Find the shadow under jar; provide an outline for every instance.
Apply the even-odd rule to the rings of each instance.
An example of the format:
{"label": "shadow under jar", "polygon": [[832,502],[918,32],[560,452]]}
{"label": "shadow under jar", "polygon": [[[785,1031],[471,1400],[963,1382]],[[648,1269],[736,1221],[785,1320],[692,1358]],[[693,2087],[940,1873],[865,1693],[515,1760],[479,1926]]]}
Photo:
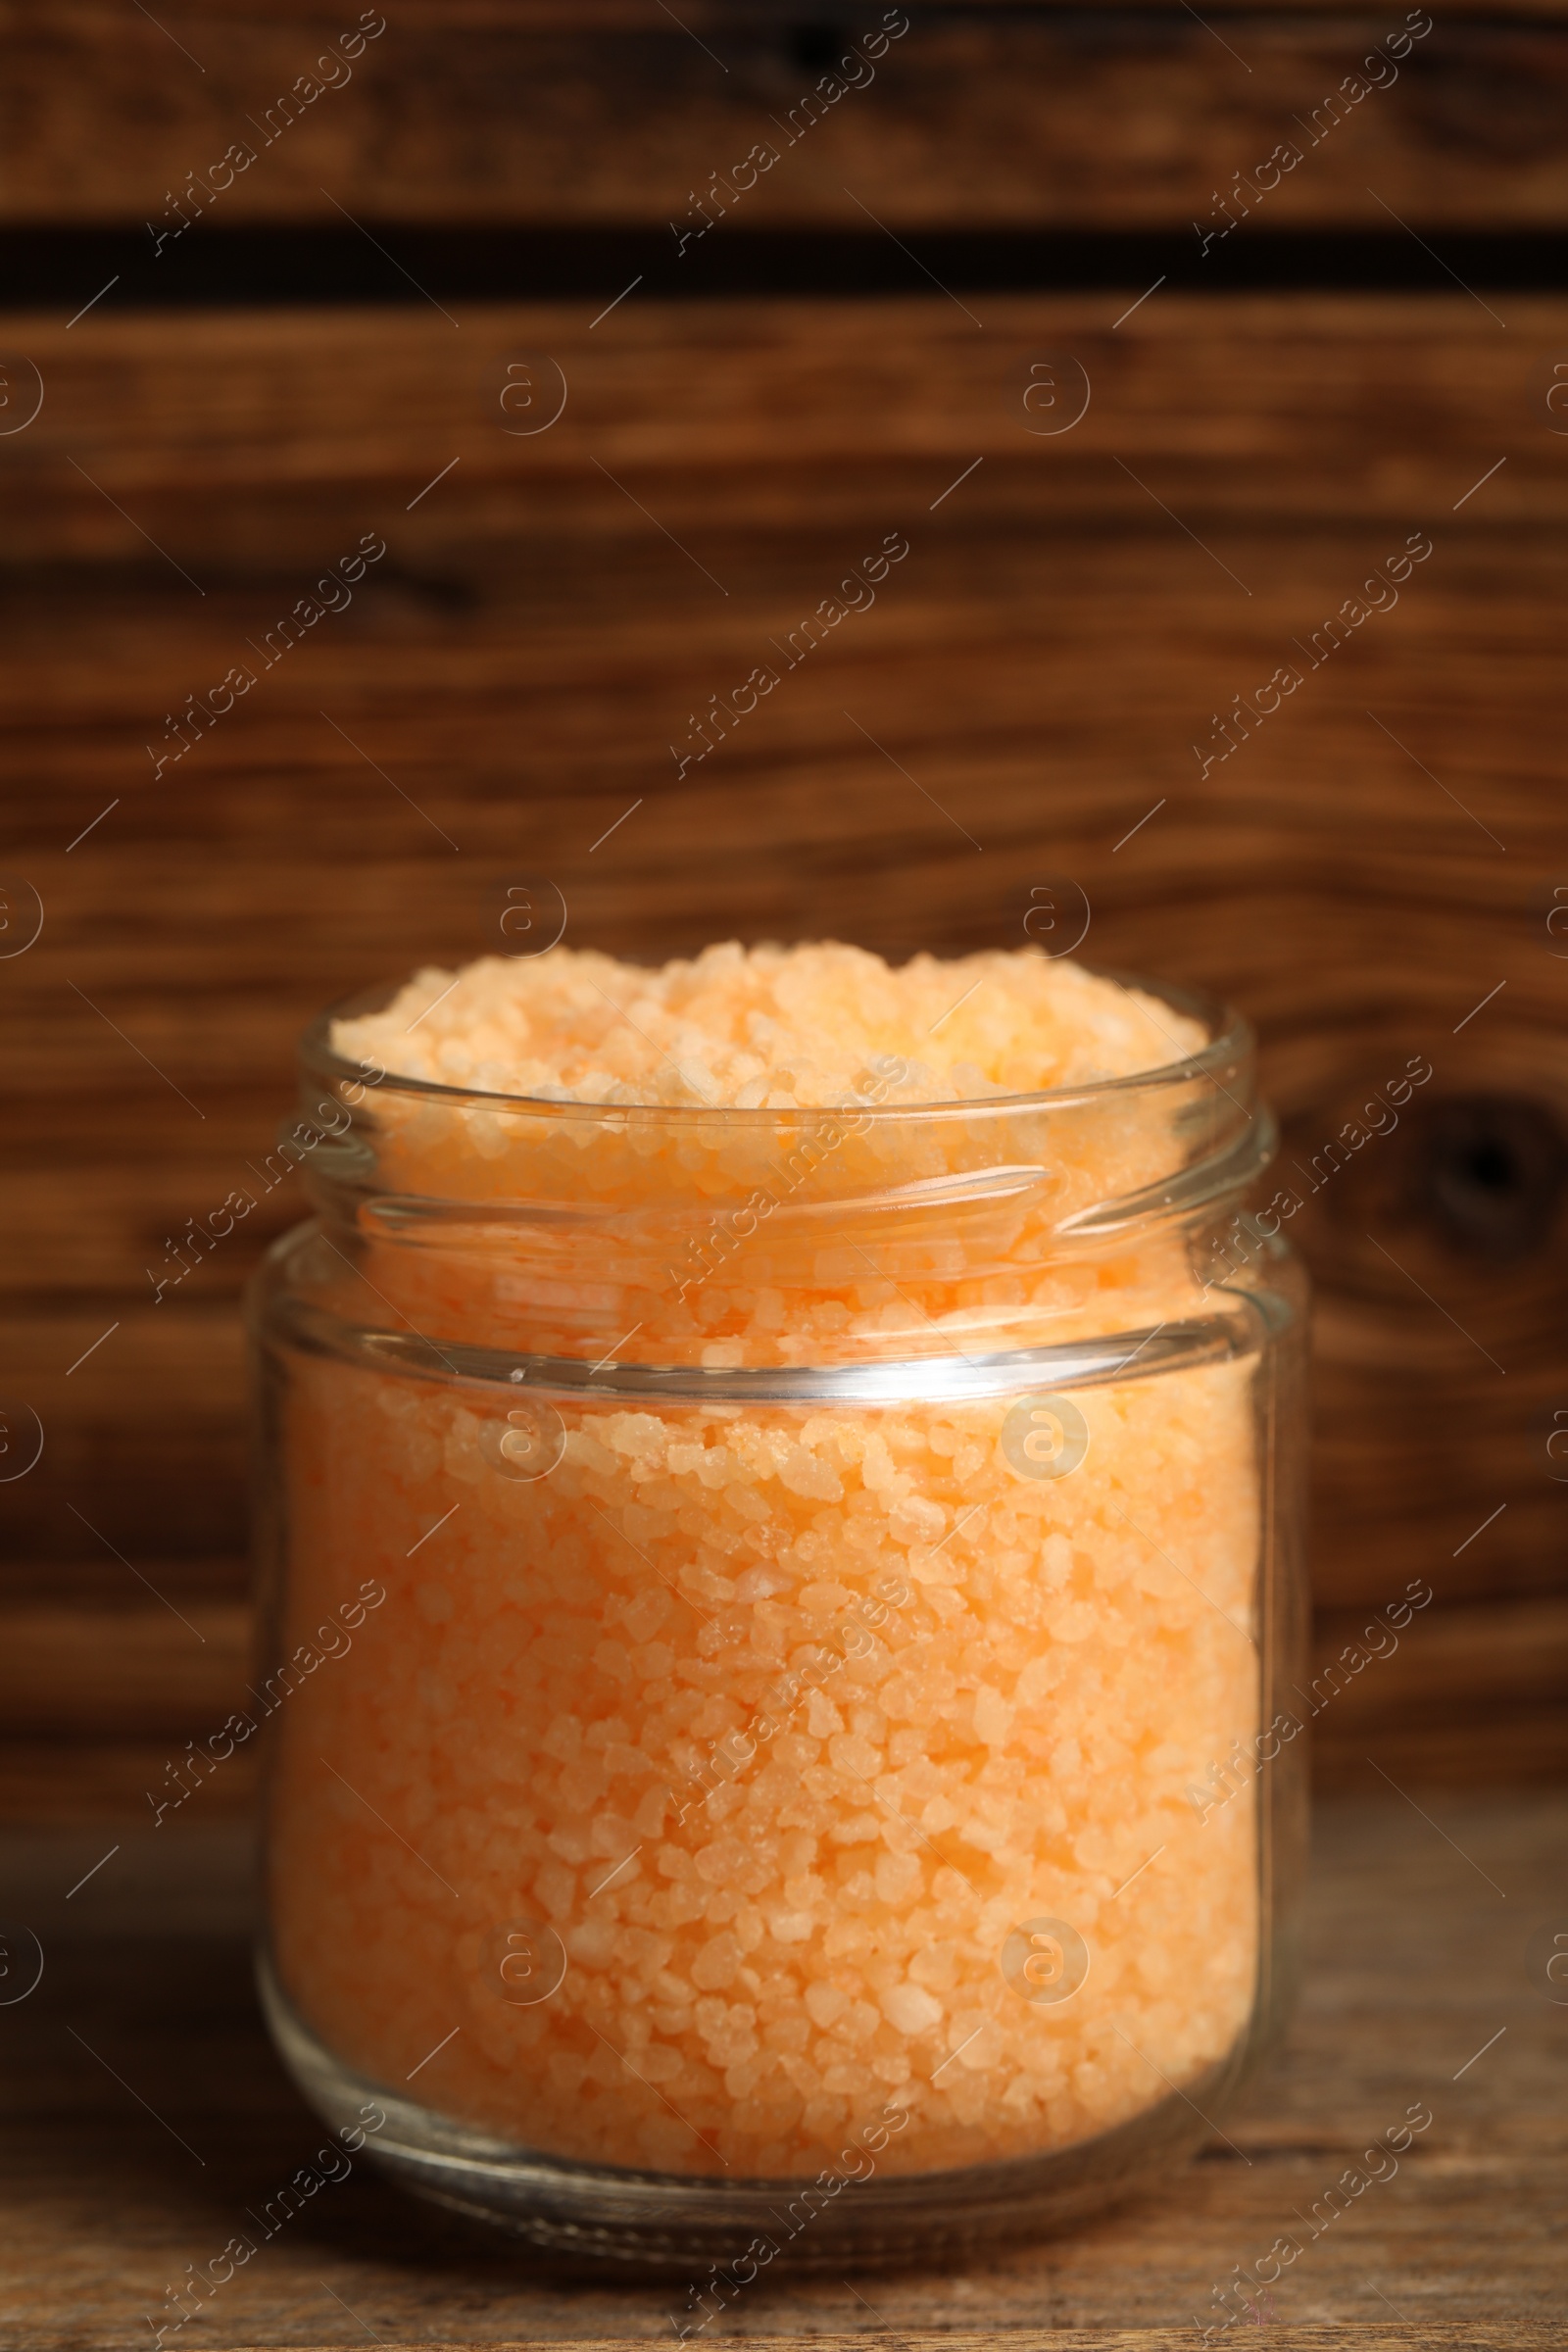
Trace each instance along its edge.
{"label": "shadow under jar", "polygon": [[1274,1149],[1245,1024],[1209,1002],[1159,990],[1208,1040],[1192,1057],[1139,1076],[1026,1097],[900,1107],[900,1062],[870,1064],[840,1110],[608,1107],[447,1089],[340,1060],[324,1019],[305,1039],[303,1116],[292,1137],[318,1212],[272,1250],[252,1297],[261,1432],[268,2012],[284,2060],[318,2112],[350,2132],[405,2186],[559,2255],[679,2278],[698,2262],[835,2264],[947,2255],[1060,2224],[1167,2172],[1201,2140],[1282,2023],[1303,1830],[1303,1758],[1290,1687],[1299,1676],[1302,1278],[1283,1246],[1236,1211]]}

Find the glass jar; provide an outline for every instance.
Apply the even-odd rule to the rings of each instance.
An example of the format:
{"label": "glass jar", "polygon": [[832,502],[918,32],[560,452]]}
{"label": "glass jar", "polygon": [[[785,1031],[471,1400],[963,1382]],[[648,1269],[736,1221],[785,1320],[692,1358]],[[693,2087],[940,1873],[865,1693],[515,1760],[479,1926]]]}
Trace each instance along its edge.
{"label": "glass jar", "polygon": [[1161,1070],[1030,1097],[900,1105],[904,1064],[880,1058],[834,1110],[612,1107],[446,1089],[341,1059],[325,1018],[304,1040],[302,1116],[288,1138],[317,1212],[275,1247],[256,1282],[268,1931],[259,1969],[273,2034],[305,2096],[409,2188],[557,2254],[690,2279],[694,2311],[782,2254],[808,2265],[948,2256],[1063,2222],[1163,2173],[1208,2135],[1282,2020],[1303,1833],[1300,1520],[1302,1281],[1282,1241],[1238,1208],[1275,1148],[1245,1023],[1205,1000],[1150,991],[1207,1042]]}

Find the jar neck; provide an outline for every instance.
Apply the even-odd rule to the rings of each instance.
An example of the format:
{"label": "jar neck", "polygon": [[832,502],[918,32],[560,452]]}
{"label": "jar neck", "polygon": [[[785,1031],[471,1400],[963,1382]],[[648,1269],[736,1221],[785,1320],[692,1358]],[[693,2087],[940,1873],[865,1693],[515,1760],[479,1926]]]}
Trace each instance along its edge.
{"label": "jar neck", "polygon": [[1241,1030],[1220,1054],[1082,1093],[900,1109],[865,1103],[790,1114],[663,1111],[458,1096],[306,1063],[303,1173],[319,1220],[314,1240],[290,1258],[290,1277],[325,1314],[367,1331],[532,1358],[712,1370],[975,1358],[1186,1323],[1206,1310],[1191,1243],[1236,1207],[1273,1154],[1274,1126],[1255,1097],[1250,1037]]}

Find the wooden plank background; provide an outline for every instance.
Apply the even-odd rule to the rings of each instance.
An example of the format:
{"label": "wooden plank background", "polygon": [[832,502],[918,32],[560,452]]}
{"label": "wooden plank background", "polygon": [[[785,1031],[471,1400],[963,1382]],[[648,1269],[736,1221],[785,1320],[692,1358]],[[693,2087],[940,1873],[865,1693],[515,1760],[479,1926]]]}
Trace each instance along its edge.
{"label": "wooden plank background", "polygon": [[[1178,284],[982,294],[987,231],[1181,230],[1403,18],[1319,9],[1086,11],[1021,6],[916,9],[870,88],[847,96],[712,234],[867,232],[848,187],[899,237],[939,229],[971,275],[870,298],[710,299],[671,263],[602,316],[622,278],[545,304],[405,287],[399,304],[245,307],[176,307],[145,257],[79,318],[94,281],[0,318],[0,348],[40,371],[42,412],[0,441],[4,877],[42,894],[42,937],[0,964],[6,1080],[0,1389],[42,1417],[44,1459],[0,1492],[0,1806],[24,1819],[134,1815],[167,1755],[227,1711],[245,1661],[240,1289],[260,1247],[301,1211],[286,1186],[181,1290],[155,1307],[148,1268],[270,1149],[304,1019],[365,980],[493,946],[498,891],[525,872],[559,882],[576,940],[640,951],[713,935],[832,932],[953,949],[1017,939],[1033,883],[1065,872],[1093,902],[1088,957],[1217,987],[1256,1019],[1319,1298],[1314,1568],[1325,1657],[1416,1576],[1436,1593],[1399,1647],[1324,1705],[1316,1732],[1325,1781],[1365,1788],[1369,1750],[1397,1778],[1519,1781],[1566,1760],[1565,1373],[1568,964],[1546,921],[1568,872],[1558,778],[1568,446],[1547,397],[1568,358],[1568,299],[1429,275],[1438,292],[1237,292],[1191,265]],[[739,157],[860,18],[724,6],[406,6],[328,93],[186,233],[221,258],[232,227],[343,231],[342,206],[394,253],[408,228],[649,231]],[[15,231],[133,233],[353,13],[270,8],[10,7],[5,220]],[[1369,188],[1425,243],[1561,225],[1568,21],[1545,6],[1446,16],[1235,234],[1397,235]],[[879,596],[711,759],[678,776],[669,746],[891,528],[911,545]],[[368,531],[387,544],[354,596],[174,765],[167,726]],[[1414,532],[1433,553],[1241,750],[1201,773],[1198,745]],[[1399,1124],[1313,1193],[1299,1167],[1414,1054],[1435,1071]],[[516,436],[499,403],[509,363],[534,353],[563,371],[565,411],[548,430]],[[1038,361],[1087,374],[1088,413],[1056,436],[1031,432],[1022,390]]]}
{"label": "wooden plank background", "polygon": [[[257,159],[212,198],[212,221],[331,220],[321,189],[352,210],[399,222],[663,223],[763,139],[784,151],[735,212],[749,226],[845,223],[844,182],[896,225],[1180,226],[1287,139],[1303,143],[1303,161],[1266,201],[1271,224],[1377,222],[1365,188],[1424,226],[1560,226],[1568,173],[1561,133],[1568,66],[1551,1],[1440,10],[1428,35],[1370,75],[1381,84],[1311,148],[1312,114],[1369,53],[1425,12],[1401,6],[1216,7],[1221,35],[1171,0],[1107,6],[785,7],[776,0],[696,0],[675,19],[645,0],[403,0],[360,53],[313,73],[363,15],[350,5],[178,6],[133,24],[113,0],[12,0],[7,9],[4,202],[10,220],[51,223],[162,219],[165,196],[246,141]],[[908,25],[825,120],[787,148],[792,109],[889,15]],[[304,74],[329,86],[270,141],[267,110]]]}

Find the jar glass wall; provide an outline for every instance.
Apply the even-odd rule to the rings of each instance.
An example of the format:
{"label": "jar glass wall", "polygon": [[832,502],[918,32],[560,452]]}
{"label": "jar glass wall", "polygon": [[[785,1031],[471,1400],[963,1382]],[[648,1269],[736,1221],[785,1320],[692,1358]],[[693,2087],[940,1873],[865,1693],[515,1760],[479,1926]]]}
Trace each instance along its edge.
{"label": "jar glass wall", "polygon": [[685,2275],[696,2262],[889,2260],[948,2252],[1063,2221],[1166,2169],[1200,2142],[1280,2024],[1301,1842],[1302,1756],[1288,1687],[1300,1676],[1301,1281],[1282,1243],[1237,1210],[1273,1150],[1245,1026],[1218,1008],[1163,991],[1209,1042],[1168,1068],[1049,1095],[900,1107],[898,1061],[870,1064],[840,1110],[601,1108],[439,1088],[340,1059],[324,1021],[305,1041],[300,1122],[290,1131],[317,1215],[275,1247],[256,1285],[268,1927],[261,1980],[277,2042],[307,2096],[340,2129],[381,2116],[367,2148],[409,2186],[554,2251]]}

